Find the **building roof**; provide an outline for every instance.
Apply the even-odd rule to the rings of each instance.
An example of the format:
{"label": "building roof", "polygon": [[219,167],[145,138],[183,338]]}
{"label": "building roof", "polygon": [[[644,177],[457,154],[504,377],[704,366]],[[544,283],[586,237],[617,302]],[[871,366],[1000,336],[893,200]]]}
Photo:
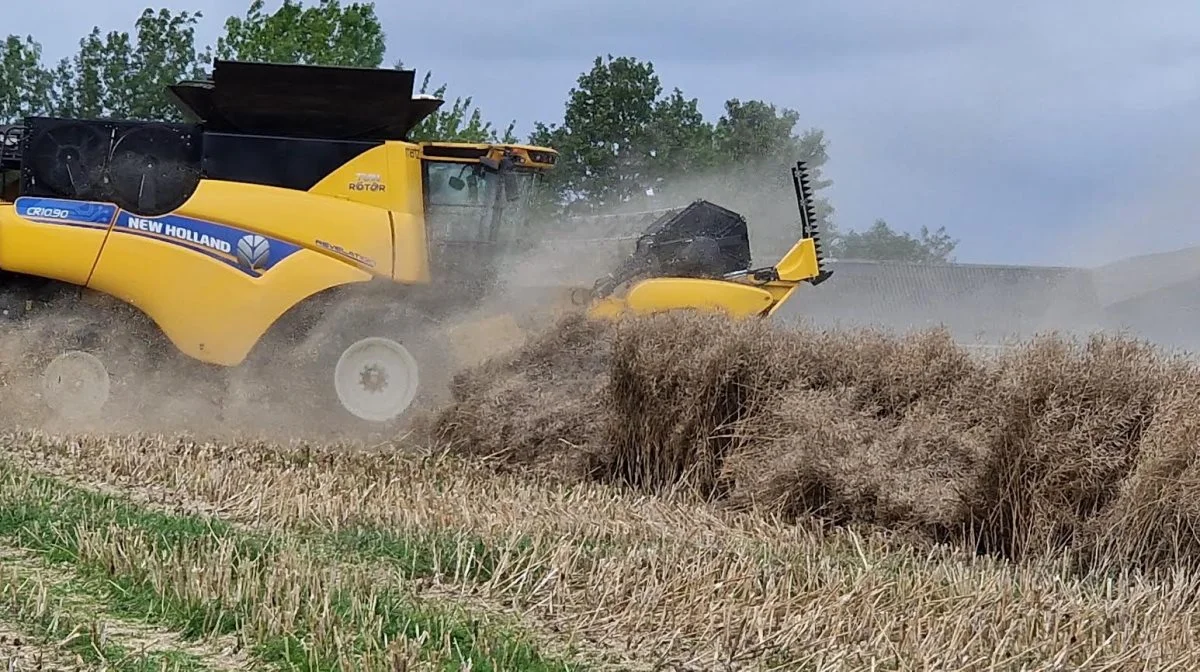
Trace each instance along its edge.
{"label": "building roof", "polygon": [[929,264],[859,261],[831,261],[826,266],[834,275],[818,287],[804,287],[780,312],[780,318],[802,320],[818,326],[870,326],[904,330],[945,325],[960,339],[989,341],[1028,335],[1051,328],[1078,330],[1095,328],[1100,322],[1101,310],[1087,270],[1075,268],[965,264]]}

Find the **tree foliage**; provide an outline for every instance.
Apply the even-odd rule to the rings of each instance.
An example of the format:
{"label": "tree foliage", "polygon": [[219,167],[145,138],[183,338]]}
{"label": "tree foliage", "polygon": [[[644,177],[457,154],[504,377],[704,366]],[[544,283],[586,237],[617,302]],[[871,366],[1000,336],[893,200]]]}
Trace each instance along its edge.
{"label": "tree foliage", "polygon": [[[225,33],[217,42],[217,58],[268,62],[375,68],[383,66],[386,50],[386,34],[375,12],[374,3],[355,2],[342,6],[338,0],[319,0],[317,5],[308,8],[295,0],[285,0],[279,9],[270,14],[264,13],[264,0],[253,0],[244,17],[231,17],[225,21]],[[456,97],[413,129],[412,139],[481,142],[498,140],[497,134],[470,97]],[[430,91],[431,72],[427,72],[418,93],[433,95],[444,100],[448,86],[444,84]],[[403,69],[403,61],[397,61],[394,68]],[[511,137],[511,128],[505,137]]]}
{"label": "tree foliage", "polygon": [[[705,119],[696,100],[675,87],[668,95],[652,63],[612,55],[594,60],[590,70],[582,73],[568,95],[561,123],[536,125],[529,141],[558,148],[563,155],[549,182],[564,213],[630,210],[667,206],[702,197],[743,212],[760,230],[754,233],[762,248],[789,248],[799,232],[799,215],[795,208],[790,168],[798,159],[807,162],[813,187],[818,192],[831,184],[820,172],[828,158],[824,134],[817,129],[797,133],[800,113],[761,101],[726,100],[723,113],[714,123]],[[827,224],[833,208],[819,192],[814,206],[819,224]]]}
{"label": "tree foliage", "polygon": [[[736,98],[726,101],[723,115],[716,123],[714,133],[716,152],[722,164],[713,169],[728,175],[741,201],[778,203],[780,207],[792,208],[794,193],[791,170],[797,161],[804,161],[814,194],[813,207],[817,223],[822,229],[826,241],[837,236],[832,223],[833,206],[821,192],[832,185],[832,181],[824,177],[823,169],[829,158],[827,141],[823,131],[813,128],[798,133],[796,129],[800,122],[800,112],[758,100],[742,101]],[[771,207],[771,216],[781,218],[780,210]]]}
{"label": "tree foliage", "polygon": [[814,195],[813,206],[829,256],[912,261],[947,261],[957,244],[942,228],[932,234],[924,226],[919,237],[894,231],[881,219],[865,231],[839,231],[832,221],[833,207],[823,193],[832,183],[822,172],[829,158],[827,140],[819,128],[800,129],[801,113],[762,100],[725,100],[722,115],[714,122],[705,121],[696,98],[688,98],[677,87],[667,95],[653,64],[630,57],[596,58],[568,94],[561,123],[537,123],[529,142],[558,148],[563,155],[549,183],[564,213],[583,213],[680,204],[698,196],[727,205],[745,215],[758,230],[753,236],[759,249],[787,250],[800,231],[790,170],[796,161],[805,161]]}
{"label": "tree foliage", "polygon": [[379,68],[383,62],[386,49],[386,36],[372,3],[353,2],[343,7],[338,0],[319,0],[315,6],[307,7],[295,0],[285,0],[274,13],[264,13],[264,0],[253,0],[244,17],[229,17],[225,22],[225,34],[217,39],[216,54],[219,59],[318,65],[337,65],[370,68]]}
{"label": "tree foliage", "polygon": [[[97,27],[80,40],[78,51],[49,69],[41,63],[41,47],[33,38],[7,37],[0,53],[0,120],[14,120],[30,114],[177,121],[182,117],[167,97],[165,87],[180,80],[205,78],[214,58],[319,65],[381,67],[386,53],[386,34],[372,3],[319,0],[310,7],[296,0],[285,0],[277,10],[267,13],[264,0],[252,0],[244,15],[228,17],[215,46],[197,46],[194,32],[201,13],[146,9],[135,23],[134,31],[102,31]],[[469,97],[455,97],[414,130],[414,139],[438,139],[482,142],[513,138],[512,125],[499,134]],[[429,92],[429,72],[420,92],[444,97],[446,85]]]}
{"label": "tree foliage", "polygon": [[555,171],[553,185],[567,201],[581,204],[588,209],[602,209],[643,197],[647,191],[660,186],[667,175],[685,173],[696,164],[707,164],[713,129],[702,119],[696,99],[686,99],[678,89],[662,97],[663,88],[652,64],[630,57],[613,58],[610,54],[606,59],[596,58],[590,71],[583,73],[569,93],[562,124],[536,124],[530,142],[558,148],[563,156]]}
{"label": "tree foliage", "polygon": [[907,233],[894,231],[883,219],[877,219],[869,229],[861,232],[852,231],[839,236],[833,243],[830,250],[832,256],[848,259],[899,261],[924,263],[953,261],[951,255],[958,243],[942,227],[931,233],[927,226],[922,226],[918,238]]}
{"label": "tree foliage", "polygon": [[195,43],[195,27],[202,14],[146,9],[135,23],[134,36],[124,31],[111,31],[103,35],[98,27],[80,40],[78,52],[71,58],[61,60],[52,72],[51,110],[57,115],[147,120],[178,120],[182,117],[166,96],[165,87],[182,79],[195,79],[203,76],[205,63],[211,59],[211,49],[198,50]]}
{"label": "tree foliage", "polygon": [[0,45],[0,123],[13,122],[25,116],[45,113],[51,107],[51,74],[41,67],[42,47],[30,36],[23,38],[11,34]]}

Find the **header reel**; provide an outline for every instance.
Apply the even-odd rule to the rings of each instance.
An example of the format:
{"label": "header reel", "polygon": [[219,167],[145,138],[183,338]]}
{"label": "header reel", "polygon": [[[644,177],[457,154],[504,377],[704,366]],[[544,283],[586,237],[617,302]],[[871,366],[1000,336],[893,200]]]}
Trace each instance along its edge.
{"label": "header reel", "polygon": [[[747,220],[742,215],[702,199],[697,200],[682,209],[670,210],[658,217],[638,239],[634,250],[615,270],[595,283],[589,298],[593,301],[609,300],[621,286],[628,286],[631,293],[640,286],[655,280],[700,279],[753,286],[774,283],[794,284],[805,281],[815,285],[825,281],[833,272],[823,269],[823,252],[814,209],[811,183],[805,162],[799,160],[791,169],[799,216],[800,240],[778,264],[752,270]],[[698,291],[718,292],[721,285],[688,283]],[[676,299],[685,303],[690,300]]]}
{"label": "header reel", "polygon": [[593,298],[607,297],[622,285],[640,278],[669,276],[711,278],[746,269],[751,261],[747,221],[741,215],[703,199],[699,199],[684,208],[669,211],[657,218],[637,240],[635,250],[614,271],[598,281],[593,288]]}

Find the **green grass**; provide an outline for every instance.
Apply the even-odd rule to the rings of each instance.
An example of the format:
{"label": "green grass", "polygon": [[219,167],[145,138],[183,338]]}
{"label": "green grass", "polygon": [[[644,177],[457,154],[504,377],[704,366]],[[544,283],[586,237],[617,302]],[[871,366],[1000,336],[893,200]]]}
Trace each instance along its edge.
{"label": "green grass", "polygon": [[122,643],[120,633],[115,637],[105,629],[106,620],[97,617],[98,596],[94,584],[80,581],[74,576],[66,576],[57,581],[41,580],[18,567],[11,564],[2,568],[5,573],[0,599],[8,623],[19,628],[28,636],[54,646],[58,653],[78,656],[83,662],[103,666],[114,672],[172,671],[177,672],[202,672],[210,668],[197,656],[185,651],[166,649],[144,651],[129,643]]}
{"label": "green grass", "polygon": [[[0,537],[79,575],[105,611],[119,617],[176,630],[183,639],[195,640],[207,636],[236,635],[245,639],[254,657],[281,670],[337,670],[355,662],[381,666],[397,655],[435,662],[441,669],[508,670],[569,670],[580,666],[544,656],[533,643],[510,627],[499,627],[463,612],[419,599],[401,586],[385,585],[365,575],[337,576],[350,562],[383,561],[401,580],[432,576],[440,568],[453,567],[464,554],[463,538],[411,538],[377,529],[351,529],[325,535],[269,535],[246,532],[214,518],[157,512],[130,501],[82,489],[5,464],[0,470]],[[499,559],[481,540],[466,540],[471,575],[486,581]],[[407,654],[388,650],[396,642],[405,643]],[[111,661],[118,651],[97,654]]]}

